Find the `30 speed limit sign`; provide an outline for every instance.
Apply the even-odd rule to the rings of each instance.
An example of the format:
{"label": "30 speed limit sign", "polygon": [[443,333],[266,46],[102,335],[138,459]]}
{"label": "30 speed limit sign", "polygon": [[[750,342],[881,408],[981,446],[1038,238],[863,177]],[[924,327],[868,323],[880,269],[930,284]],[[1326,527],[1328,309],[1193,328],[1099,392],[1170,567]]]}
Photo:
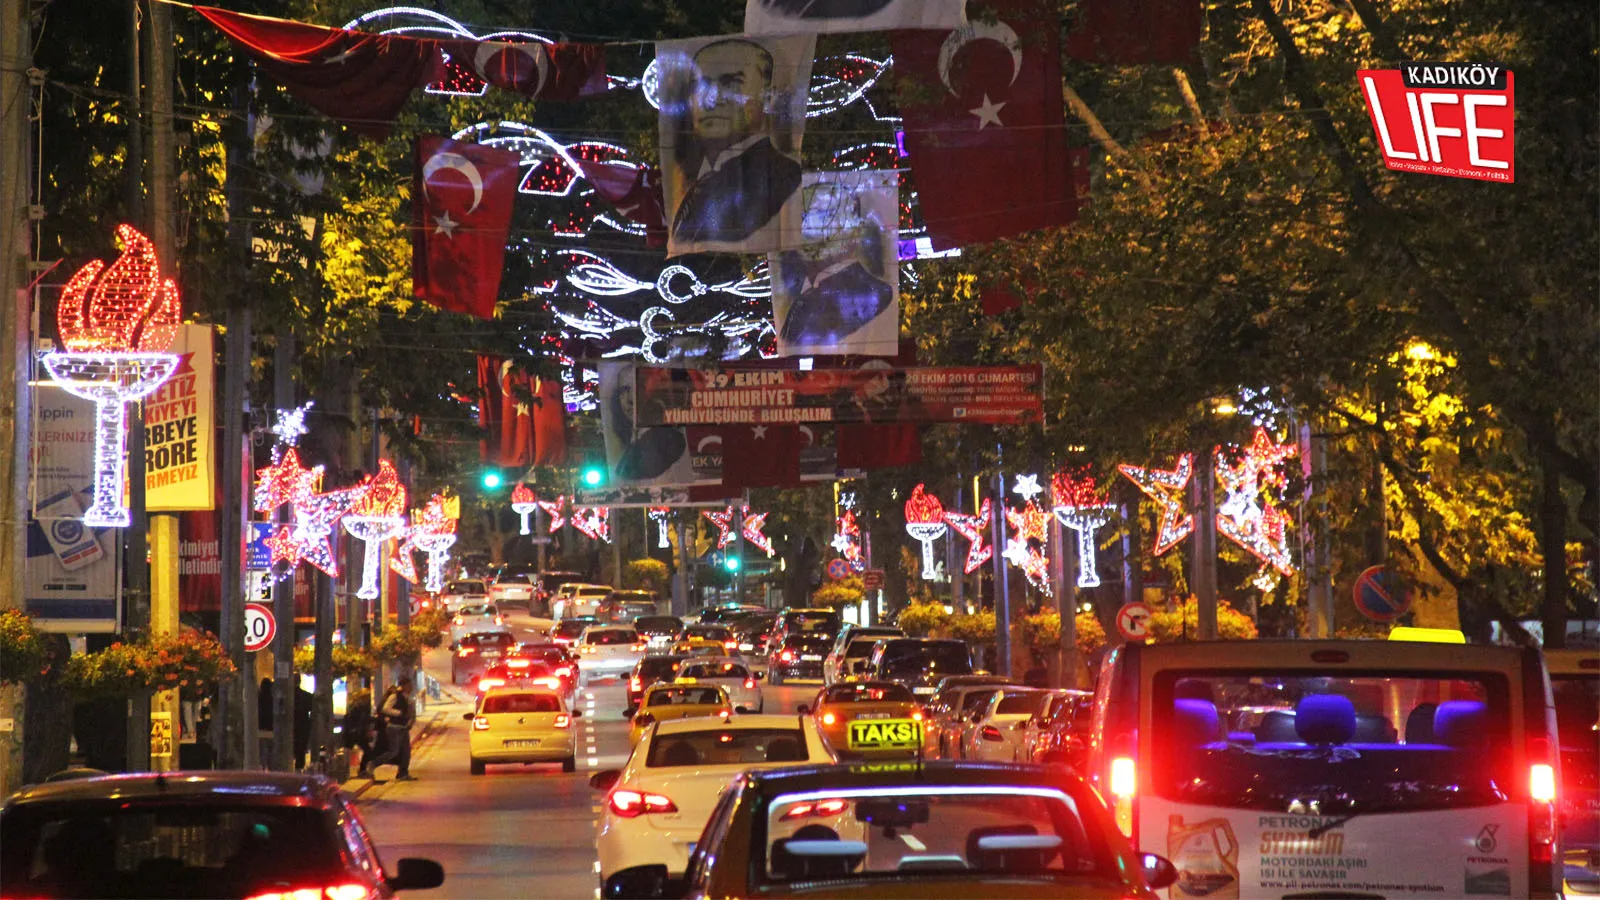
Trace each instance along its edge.
{"label": "30 speed limit sign", "polygon": [[277,627],[271,608],[259,603],[246,603],[244,609],[245,649],[248,653],[262,650],[270,646],[275,636]]}

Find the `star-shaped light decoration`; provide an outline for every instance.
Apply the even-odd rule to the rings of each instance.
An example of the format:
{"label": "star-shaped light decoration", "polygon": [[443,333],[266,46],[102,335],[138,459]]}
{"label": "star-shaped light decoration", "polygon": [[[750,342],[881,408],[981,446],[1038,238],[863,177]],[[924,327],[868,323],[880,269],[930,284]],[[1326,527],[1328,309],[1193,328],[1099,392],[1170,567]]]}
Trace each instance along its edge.
{"label": "star-shaped light decoration", "polygon": [[257,480],[252,499],[252,509],[256,512],[270,514],[286,503],[290,503],[297,494],[308,489],[313,492],[320,483],[323,470],[320,466],[310,470],[304,467],[295,448],[289,445],[272,464],[256,471]]}
{"label": "star-shaped light decoration", "polygon": [[1006,517],[1013,536],[1008,539],[1004,557],[1023,570],[1031,584],[1049,597],[1052,593],[1048,574],[1049,562],[1046,552],[1048,544],[1048,524],[1050,515],[1035,503],[1031,501],[1022,509],[1007,508]]}
{"label": "star-shaped light decoration", "polygon": [[566,522],[565,512],[567,499],[563,494],[552,501],[537,500],[536,502],[539,508],[545,512],[550,519],[548,526],[548,532],[554,535]]}
{"label": "star-shaped light decoration", "polygon": [[1225,496],[1217,506],[1217,530],[1285,577],[1295,571],[1287,540],[1293,524],[1289,514],[1275,506],[1274,491],[1283,487],[1286,479],[1278,466],[1285,460],[1298,454],[1298,446],[1292,443],[1276,444],[1264,428],[1258,428],[1250,445],[1245,448],[1237,464],[1230,462],[1228,453],[1220,446],[1214,451],[1217,482]]}
{"label": "star-shaped light decoration", "polygon": [[417,548],[412,541],[411,534],[412,530],[409,526],[403,538],[396,548],[395,552],[389,563],[389,569],[413,585],[419,584],[420,578],[415,565],[414,553]]}
{"label": "star-shaped light decoration", "polygon": [[763,532],[768,513],[753,514],[746,506],[742,527],[742,534],[747,543],[761,550],[769,557],[774,556],[774,549],[770,540]]}
{"label": "star-shaped light decoration", "polygon": [[298,541],[294,538],[292,525],[285,524],[271,532],[262,541],[270,550],[270,565],[276,566],[279,562],[286,563],[291,572],[301,561],[301,547]]}
{"label": "star-shaped light decoration", "polygon": [[1170,470],[1141,467],[1124,464],[1118,466],[1118,470],[1159,506],[1161,513],[1153,553],[1158,557],[1185,539],[1194,529],[1193,517],[1186,509],[1185,492],[1192,473],[1193,455],[1187,452],[1180,456],[1175,467]]}
{"label": "star-shaped light decoration", "polygon": [[[338,560],[332,538],[340,519],[358,502],[368,489],[368,485],[358,485],[354,487],[321,493],[303,492],[290,502],[294,512],[294,539],[301,543],[301,559],[334,578],[339,574]],[[319,479],[322,468],[318,466]]]}
{"label": "star-shaped light decoration", "polygon": [[574,529],[593,540],[609,543],[611,541],[609,529],[609,518],[610,512],[608,507],[575,507],[571,519]]}
{"label": "star-shaped light decoration", "polygon": [[1037,474],[1022,475],[1018,474],[1015,480],[1012,491],[1023,498],[1027,503],[1032,503],[1038,495],[1045,489],[1039,485]]}
{"label": "star-shaped light decoration", "polygon": [[947,511],[944,515],[945,522],[969,543],[968,553],[964,564],[964,574],[971,574],[993,557],[994,549],[993,545],[986,542],[986,533],[989,528],[992,516],[992,505],[990,499],[984,497],[978,515],[973,515]]}
{"label": "star-shaped light decoration", "polygon": [[511,506],[513,510],[520,518],[520,535],[530,535],[530,530],[529,516],[538,508],[538,502],[531,488],[525,483],[519,481],[513,489],[511,497]]}
{"label": "star-shaped light decoration", "polygon": [[731,505],[724,510],[720,511],[704,510],[701,515],[713,524],[719,532],[716,544],[717,549],[724,548],[735,540],[736,535],[733,530],[735,518],[734,510]]}
{"label": "star-shaped light decoration", "polygon": [[283,448],[296,446],[300,437],[306,434],[308,429],[305,423],[306,416],[314,404],[314,401],[309,401],[302,405],[291,409],[275,410],[276,423],[270,428],[276,439],[274,457],[283,452]]}
{"label": "star-shaped light decoration", "polygon": [[1101,584],[1097,568],[1097,544],[1094,533],[1112,519],[1115,509],[1098,491],[1093,476],[1076,477],[1062,470],[1052,477],[1053,513],[1062,524],[1076,531],[1079,567],[1076,583],[1079,588],[1095,587]]}

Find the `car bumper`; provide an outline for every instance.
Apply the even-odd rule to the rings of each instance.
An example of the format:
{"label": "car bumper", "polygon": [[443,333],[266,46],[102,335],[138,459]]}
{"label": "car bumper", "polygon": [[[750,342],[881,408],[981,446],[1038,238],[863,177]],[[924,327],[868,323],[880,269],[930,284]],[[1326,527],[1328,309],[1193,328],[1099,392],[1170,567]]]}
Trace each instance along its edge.
{"label": "car bumper", "polygon": [[652,825],[622,820],[608,814],[604,817],[596,843],[601,881],[624,869],[648,865],[665,865],[670,875],[679,877],[686,869],[691,847],[698,837],[704,823],[690,831],[658,828]]}
{"label": "car bumper", "polygon": [[822,664],[818,662],[798,662],[792,663],[775,665],[771,668],[779,673],[784,679],[822,679]]}
{"label": "car bumper", "polygon": [[631,672],[634,667],[638,662],[638,658],[626,658],[596,659],[580,659],[578,664],[580,671],[586,675],[625,673]]}
{"label": "car bumper", "polygon": [[563,743],[546,743],[541,738],[541,746],[534,748],[509,748],[474,744],[470,750],[471,759],[489,763],[546,762],[559,762],[575,755],[575,743],[569,739]]}

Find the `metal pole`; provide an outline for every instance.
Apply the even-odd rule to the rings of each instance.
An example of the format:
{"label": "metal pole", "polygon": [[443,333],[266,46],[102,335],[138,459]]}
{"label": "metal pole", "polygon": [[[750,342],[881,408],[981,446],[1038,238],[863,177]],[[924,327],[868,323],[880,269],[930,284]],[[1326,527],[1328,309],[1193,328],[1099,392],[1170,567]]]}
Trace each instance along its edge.
{"label": "metal pole", "polygon": [[1011,619],[1009,588],[1009,577],[1006,562],[1000,552],[1004,548],[1006,539],[1005,512],[1005,489],[1003,472],[996,472],[996,494],[1000,499],[993,518],[996,576],[994,609],[996,620],[995,632],[997,661],[996,665],[998,674],[1009,676],[1012,670],[1012,650],[1009,630]]}
{"label": "metal pole", "polygon": [[[150,625],[149,567],[148,560],[148,520],[146,506],[144,403],[131,403],[128,416],[127,478],[131,524],[124,532],[126,590],[124,623],[126,632],[145,632]],[[147,691],[129,699],[125,765],[128,772],[146,772],[150,766],[149,741],[151,697]]]}
{"label": "metal pole", "polygon": [[128,156],[124,174],[125,202],[130,220],[143,223],[144,217],[143,171],[144,167],[143,129],[144,123],[139,111],[142,96],[141,35],[142,12],[139,0],[131,0],[128,4],[128,20],[129,80],[130,112],[126,117],[128,124]]}
{"label": "metal pole", "polygon": [[[288,576],[273,585],[273,604],[277,630],[272,650],[274,659],[272,718],[273,741],[269,769],[286,772],[294,770],[294,707],[295,685],[293,654],[295,642],[295,588],[298,572],[291,570]],[[287,326],[280,326],[275,334],[276,342],[274,354],[274,403],[278,409],[291,409],[296,401],[291,368],[294,356],[294,339]],[[279,509],[277,522],[286,523],[289,517],[288,509]]]}
{"label": "metal pole", "polygon": [[1214,451],[1206,448],[1196,454],[1191,500],[1191,506],[1195,511],[1195,529],[1193,537],[1192,575],[1197,603],[1197,640],[1215,640],[1217,636],[1216,521],[1214,489]]}
{"label": "metal pole", "polygon": [[685,514],[675,515],[675,529],[678,552],[678,565],[671,602],[671,614],[680,617],[687,615],[689,591],[689,579],[693,556],[693,549]]}
{"label": "metal pole", "polygon": [[[957,545],[957,535],[953,529],[947,529],[946,544],[946,570],[951,586],[951,598],[952,608],[965,613],[963,558]],[[962,491],[958,486],[953,507],[959,511],[962,507]]]}

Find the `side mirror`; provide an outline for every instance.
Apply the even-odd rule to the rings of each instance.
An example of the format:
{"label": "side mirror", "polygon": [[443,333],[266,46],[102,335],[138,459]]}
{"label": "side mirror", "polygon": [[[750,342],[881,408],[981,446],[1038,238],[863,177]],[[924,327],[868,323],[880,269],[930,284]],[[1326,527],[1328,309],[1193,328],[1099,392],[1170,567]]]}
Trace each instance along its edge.
{"label": "side mirror", "polygon": [[569,712],[572,718],[581,718],[583,714],[582,710],[573,709]]}
{"label": "side mirror", "polygon": [[443,867],[436,861],[424,858],[400,858],[397,863],[396,874],[388,879],[390,888],[396,890],[429,889],[438,887],[443,883],[445,875]]}
{"label": "side mirror", "polygon": [[808,715],[811,711],[808,705],[802,703],[797,706],[797,713],[800,715]]}
{"label": "side mirror", "polygon": [[1174,864],[1165,858],[1156,854],[1140,852],[1142,873],[1149,887],[1154,890],[1165,888],[1176,882],[1179,874]]}
{"label": "side mirror", "polygon": [[470,721],[475,718],[475,714],[471,712],[463,714],[463,720]]}
{"label": "side mirror", "polygon": [[620,779],[621,771],[614,769],[597,771],[589,780],[590,785],[594,790],[609,791]]}

